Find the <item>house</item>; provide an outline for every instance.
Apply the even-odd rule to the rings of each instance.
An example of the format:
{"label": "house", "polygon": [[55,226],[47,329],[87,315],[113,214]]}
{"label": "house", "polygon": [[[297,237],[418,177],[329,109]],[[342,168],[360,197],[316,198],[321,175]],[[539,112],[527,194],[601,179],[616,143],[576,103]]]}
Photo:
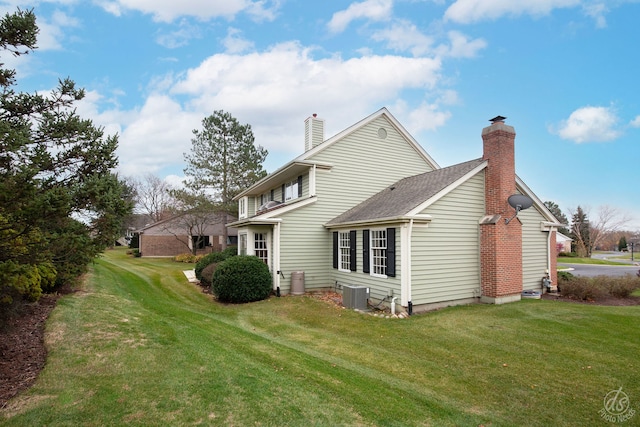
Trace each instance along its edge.
{"label": "house", "polygon": [[[171,257],[185,253],[192,253],[194,246],[197,254],[204,254],[221,250],[224,239],[224,216],[215,214],[198,215],[186,214],[180,214],[145,226],[135,231],[139,238],[139,249],[143,257]],[[237,244],[237,230],[227,228],[227,245]]]}
{"label": "house", "polygon": [[[366,287],[372,302],[397,302],[409,313],[449,305],[476,302],[501,303],[519,300],[524,289],[542,290],[542,278],[548,274],[556,281],[555,234],[560,224],[523,181],[515,174],[514,157],[515,130],[500,117],[482,131],[484,157],[442,169],[387,110],[384,108],[328,139],[324,139],[324,121],[314,114],[305,121],[305,152],[238,195],[239,219],[229,225],[238,229],[239,253],[260,256],[272,271],[274,291],[278,294],[291,292],[292,273],[304,272],[304,286],[307,291],[347,286]],[[512,194],[528,195],[533,206],[518,213],[507,202]]]}
{"label": "house", "polygon": [[574,240],[569,237],[557,231],[556,235],[557,249],[557,253],[563,252],[566,253],[570,253],[571,251],[571,246],[573,241]]}

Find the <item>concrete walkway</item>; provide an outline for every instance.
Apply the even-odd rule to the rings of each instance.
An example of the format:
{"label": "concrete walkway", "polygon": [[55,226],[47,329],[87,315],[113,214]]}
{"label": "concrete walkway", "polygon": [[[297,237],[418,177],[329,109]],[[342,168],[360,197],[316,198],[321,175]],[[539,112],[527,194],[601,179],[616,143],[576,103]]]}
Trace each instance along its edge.
{"label": "concrete walkway", "polygon": [[182,272],[184,273],[184,274],[190,283],[197,283],[200,281],[196,278],[195,274],[195,270],[186,270]]}

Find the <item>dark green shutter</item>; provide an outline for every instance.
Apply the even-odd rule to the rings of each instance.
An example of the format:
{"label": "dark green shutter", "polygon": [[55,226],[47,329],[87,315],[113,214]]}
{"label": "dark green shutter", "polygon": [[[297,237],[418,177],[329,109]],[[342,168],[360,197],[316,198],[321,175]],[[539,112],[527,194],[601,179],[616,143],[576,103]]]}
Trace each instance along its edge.
{"label": "dark green shutter", "polygon": [[338,268],[338,232],[333,232],[333,268],[336,269]]}
{"label": "dark green shutter", "polygon": [[386,243],[387,247],[386,252],[387,263],[386,268],[386,275],[390,277],[396,277],[396,270],[395,266],[396,262],[395,237],[396,228],[387,228],[386,233]]}
{"label": "dark green shutter", "polygon": [[353,230],[349,232],[350,252],[350,270],[352,271],[356,271],[357,267],[357,261],[356,257],[357,257],[356,249],[357,231]]}
{"label": "dark green shutter", "polygon": [[301,174],[298,178],[298,197],[302,197],[303,191],[302,187],[303,181],[303,177]]}
{"label": "dark green shutter", "polygon": [[363,273],[370,273],[370,236],[369,230],[365,229],[362,233],[363,239]]}

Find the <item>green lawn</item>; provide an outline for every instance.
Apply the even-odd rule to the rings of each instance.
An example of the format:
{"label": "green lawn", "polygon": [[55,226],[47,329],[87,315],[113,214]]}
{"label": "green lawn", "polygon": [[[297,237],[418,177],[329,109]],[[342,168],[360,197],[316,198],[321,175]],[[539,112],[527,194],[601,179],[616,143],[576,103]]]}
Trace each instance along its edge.
{"label": "green lawn", "polygon": [[625,266],[629,266],[629,263],[615,261],[615,259],[624,259],[621,257],[613,257],[610,259],[603,260],[603,259],[588,258],[570,257],[561,257],[557,258],[557,263],[572,264],[587,264],[606,265]]}
{"label": "green lawn", "polygon": [[[308,296],[274,298],[246,305],[219,305],[186,280],[180,271],[190,266],[163,260],[127,257],[122,250],[109,251],[93,268],[83,291],[62,298],[47,325],[48,362],[34,387],[13,400],[0,413],[0,424],[10,426],[196,425],[247,426],[551,426],[606,425],[600,414],[606,393],[623,388],[635,412],[640,411],[640,307],[602,307],[538,300],[526,300],[501,306],[477,305],[449,308],[404,319],[386,319],[356,313]],[[636,414],[623,425],[640,425],[640,414]]]}

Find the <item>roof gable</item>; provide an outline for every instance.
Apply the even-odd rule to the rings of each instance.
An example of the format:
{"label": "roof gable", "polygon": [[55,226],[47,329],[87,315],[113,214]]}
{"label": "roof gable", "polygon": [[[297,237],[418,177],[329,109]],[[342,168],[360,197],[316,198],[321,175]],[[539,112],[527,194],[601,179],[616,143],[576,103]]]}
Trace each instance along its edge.
{"label": "roof gable", "polygon": [[450,191],[458,182],[469,174],[477,170],[481,170],[487,163],[481,159],[475,159],[467,162],[409,177],[400,180],[335,218],[328,222],[325,226],[332,226],[397,218],[414,214],[414,210],[422,210],[425,204]]}
{"label": "roof gable", "polygon": [[439,169],[440,167],[437,163],[411,135],[391,113],[384,107],[379,110],[351,126],[347,128],[296,158],[293,162],[298,161],[311,160],[312,157],[328,148],[339,141],[343,139],[347,136],[361,129],[382,116],[386,119],[407,142],[429,165],[433,169]]}
{"label": "roof gable", "polygon": [[302,168],[320,167],[326,169],[330,169],[331,165],[324,162],[319,162],[314,157],[326,150],[343,139],[366,126],[381,117],[384,117],[387,121],[401,136],[418,155],[433,169],[438,169],[441,167],[435,161],[386,108],[381,109],[312,148],[306,151],[294,159],[279,168],[234,197],[234,201],[248,195],[258,194],[265,189],[282,180],[283,176],[292,174],[292,170],[299,170]]}

